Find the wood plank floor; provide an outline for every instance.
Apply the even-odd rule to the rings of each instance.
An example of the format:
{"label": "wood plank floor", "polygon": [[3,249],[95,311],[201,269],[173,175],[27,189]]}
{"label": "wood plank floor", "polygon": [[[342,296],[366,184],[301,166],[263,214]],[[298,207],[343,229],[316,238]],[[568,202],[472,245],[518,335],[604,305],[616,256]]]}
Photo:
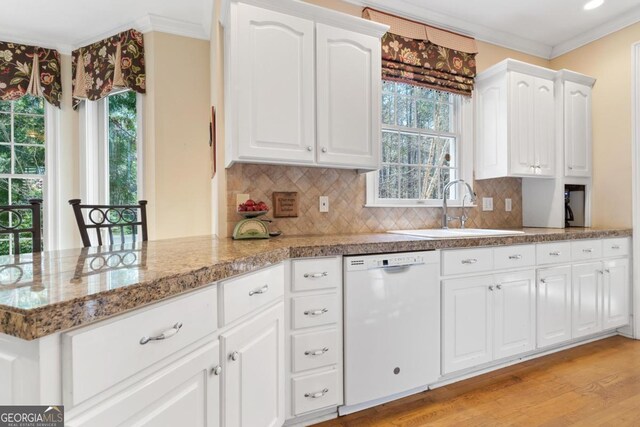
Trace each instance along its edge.
{"label": "wood plank floor", "polygon": [[323,423],[316,427],[406,426],[567,426],[571,425],[590,426],[640,426],[640,342],[616,336],[509,367],[473,378]]}

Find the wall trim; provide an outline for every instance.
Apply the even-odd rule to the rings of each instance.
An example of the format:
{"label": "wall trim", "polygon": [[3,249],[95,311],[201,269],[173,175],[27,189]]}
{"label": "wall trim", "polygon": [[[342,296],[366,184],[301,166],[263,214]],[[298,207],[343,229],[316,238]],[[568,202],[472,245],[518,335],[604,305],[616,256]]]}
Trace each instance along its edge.
{"label": "wall trim", "polygon": [[632,245],[633,243],[632,282],[633,320],[632,324],[633,328],[633,335],[636,339],[640,339],[640,305],[640,238],[637,237],[640,232],[640,149],[638,145],[640,142],[640,40],[632,45],[632,115],[631,119],[632,127],[632,214],[633,234]]}

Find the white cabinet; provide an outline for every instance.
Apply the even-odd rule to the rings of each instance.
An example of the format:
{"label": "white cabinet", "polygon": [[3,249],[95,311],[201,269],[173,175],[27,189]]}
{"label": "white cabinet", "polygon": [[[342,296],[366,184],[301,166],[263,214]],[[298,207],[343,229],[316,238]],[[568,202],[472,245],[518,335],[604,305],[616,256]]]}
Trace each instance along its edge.
{"label": "white cabinet", "polygon": [[280,0],[276,2],[262,2],[255,6],[241,0],[226,0],[222,14],[225,27],[225,71],[226,165],[241,162],[333,167],[373,170],[378,168],[380,159],[380,84],[381,52],[380,37],[386,32],[387,26],[294,0]]}
{"label": "white cabinet", "polygon": [[314,159],[315,144],[314,67],[314,25],[312,21],[245,4],[239,4],[237,11],[238,28],[236,49],[238,54],[231,53],[229,59],[237,73],[237,79],[231,95],[238,98],[231,100],[237,108],[228,112],[238,121],[231,134],[236,139],[231,152],[240,160],[257,160],[290,161],[300,163],[312,163]]}
{"label": "white cabinet", "polygon": [[284,302],[280,303],[221,335],[222,354],[225,360],[223,364],[224,380],[223,390],[224,412],[224,425],[241,427],[262,426],[281,426],[285,421],[284,322]]}
{"label": "white cabinet", "polygon": [[364,168],[377,168],[379,163],[381,130],[380,125],[381,80],[380,75],[381,62],[380,41],[373,37],[319,23],[316,27],[317,80],[317,109],[318,163],[334,165],[358,165]]}
{"label": "white cabinet", "polygon": [[569,177],[591,177],[592,171],[592,119],[591,106],[592,88],[596,79],[566,70],[560,70],[558,74],[557,84],[561,85],[560,91],[560,98],[563,124],[564,154],[565,159],[564,174]]}
{"label": "white cabinet", "polygon": [[631,294],[630,296],[631,275],[629,259],[627,258],[604,261],[603,288],[603,330],[619,327],[629,323],[630,308]]}
{"label": "white cabinet", "polygon": [[602,331],[602,318],[601,314],[602,298],[602,282],[601,277],[603,274],[602,265],[599,261],[595,263],[580,264],[572,266],[572,282],[573,302],[572,313],[573,317],[572,322],[572,337],[577,338]]}
{"label": "white cabinet", "polygon": [[487,276],[477,276],[443,281],[443,373],[449,373],[529,351],[535,347],[535,273],[531,270]]}
{"label": "white cabinet", "polygon": [[538,270],[537,299],[537,348],[540,348],[560,343],[571,339],[571,266],[561,266]]}
{"label": "white cabinet", "polygon": [[507,59],[480,74],[476,80],[476,179],[483,179],[510,176],[533,177],[555,177],[555,116],[554,71],[518,61]]}

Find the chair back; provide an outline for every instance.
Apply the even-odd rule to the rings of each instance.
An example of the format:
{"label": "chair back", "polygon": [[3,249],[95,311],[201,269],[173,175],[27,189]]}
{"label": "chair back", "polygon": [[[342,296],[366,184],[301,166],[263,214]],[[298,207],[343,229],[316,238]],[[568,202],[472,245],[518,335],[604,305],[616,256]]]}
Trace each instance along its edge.
{"label": "chair back", "polygon": [[[14,254],[20,254],[20,235],[23,233],[31,233],[32,237],[32,253],[42,252],[41,212],[42,199],[29,199],[29,205],[8,205],[0,206],[0,216],[7,211],[10,220],[6,223],[0,222],[0,235],[11,235],[13,240],[14,250]],[[30,214],[31,220],[31,226],[28,225],[28,216],[25,214]]]}
{"label": "chair back", "polygon": [[[79,229],[84,247],[88,247],[92,246],[91,240],[89,234],[89,230],[95,230],[96,242],[97,246],[103,246],[103,233],[109,236],[109,245],[114,245],[118,243],[125,243],[128,235],[134,243],[139,239],[138,234],[142,235],[141,241],[148,241],[146,206],[148,201],[144,200],[140,200],[138,205],[83,205],[80,199],[73,199],[68,201],[73,206],[74,213]],[[118,234],[113,231],[119,232],[120,242],[115,241]]]}

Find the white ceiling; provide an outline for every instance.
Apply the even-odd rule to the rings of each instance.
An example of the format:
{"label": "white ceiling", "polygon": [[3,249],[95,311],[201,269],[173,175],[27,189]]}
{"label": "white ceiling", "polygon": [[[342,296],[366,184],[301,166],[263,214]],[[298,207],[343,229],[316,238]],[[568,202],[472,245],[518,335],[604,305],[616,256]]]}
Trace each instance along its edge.
{"label": "white ceiling", "polygon": [[590,11],[582,10],[587,0],[346,0],[351,3],[377,8],[474,36],[481,40],[512,48],[546,58],[555,57],[627,26],[640,20],[640,0],[606,0],[603,6]]}
{"label": "white ceiling", "polygon": [[[592,11],[583,11],[584,0],[345,0],[351,3],[377,8],[473,36],[481,40],[522,51],[545,58],[555,57],[640,20],[640,0],[606,0],[604,5]],[[2,12],[0,16],[0,40],[4,40],[36,44],[47,47],[54,47],[64,52],[102,38],[130,27],[144,31],[157,30],[205,39],[209,38],[210,20],[214,0],[2,0]]]}

